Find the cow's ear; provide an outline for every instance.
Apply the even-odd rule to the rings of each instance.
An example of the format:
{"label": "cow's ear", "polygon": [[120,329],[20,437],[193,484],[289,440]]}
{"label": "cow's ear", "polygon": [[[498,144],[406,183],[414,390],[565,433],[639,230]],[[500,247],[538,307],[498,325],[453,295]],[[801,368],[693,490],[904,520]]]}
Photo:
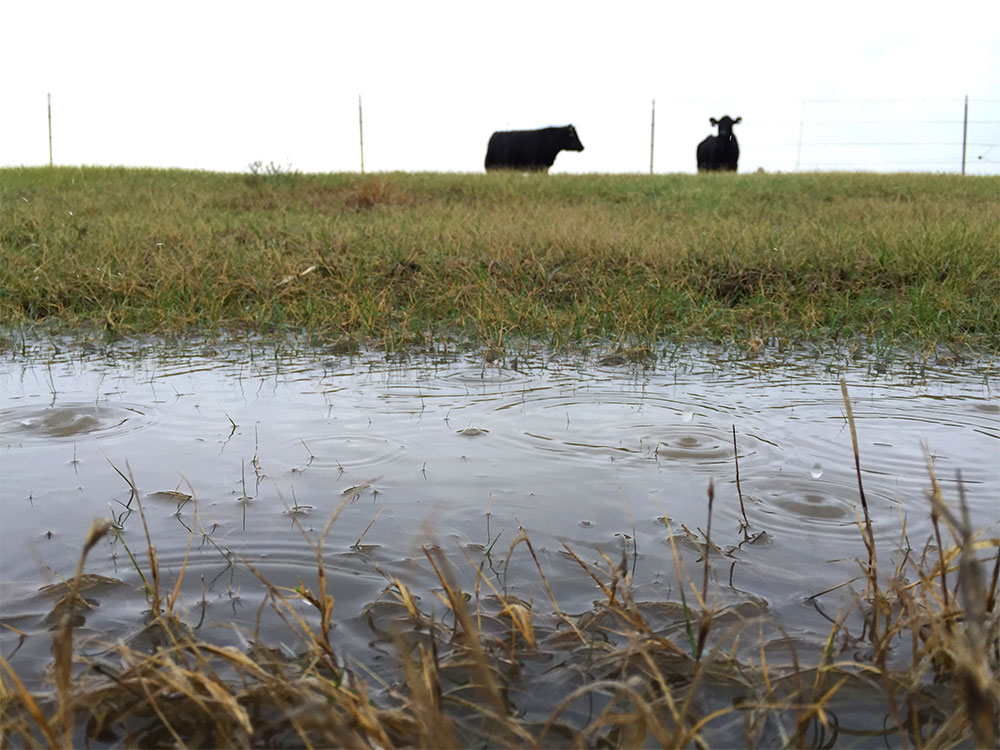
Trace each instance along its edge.
{"label": "cow's ear", "polygon": [[711,119],[710,117],[710,123],[713,125],[718,125],[718,120],[717,122],[716,118],[712,117]]}
{"label": "cow's ear", "polygon": [[737,124],[741,122],[742,118],[743,117],[739,116],[733,122],[733,124]]}

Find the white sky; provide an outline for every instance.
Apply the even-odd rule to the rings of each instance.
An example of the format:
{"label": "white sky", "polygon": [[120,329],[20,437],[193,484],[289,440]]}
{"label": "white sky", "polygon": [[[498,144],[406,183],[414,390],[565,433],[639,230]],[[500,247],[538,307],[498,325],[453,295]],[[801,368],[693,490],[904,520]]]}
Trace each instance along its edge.
{"label": "white sky", "polygon": [[0,0],[0,166],[48,163],[46,95],[51,92],[54,163],[175,167],[245,172],[254,160],[309,172],[359,170],[358,95],[363,95],[365,171],[480,171],[491,131],[575,124],[586,151],[560,153],[552,172],[649,172],[651,100],[656,99],[655,171],[694,172],[696,143],[713,131],[708,117],[739,116],[740,170],[844,169],[958,171],[961,165],[963,96],[970,95],[968,173],[1000,175],[1000,0],[788,2],[627,2],[521,2],[368,2],[90,1]]}

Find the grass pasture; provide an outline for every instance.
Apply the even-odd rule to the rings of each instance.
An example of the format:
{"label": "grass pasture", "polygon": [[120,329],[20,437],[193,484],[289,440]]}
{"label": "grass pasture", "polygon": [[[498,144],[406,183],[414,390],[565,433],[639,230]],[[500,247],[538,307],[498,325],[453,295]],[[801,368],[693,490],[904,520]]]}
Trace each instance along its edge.
{"label": "grass pasture", "polygon": [[99,327],[113,334],[228,329],[259,331],[302,330],[374,342],[391,349],[447,336],[468,338],[498,347],[523,339],[558,346],[601,340],[640,347],[665,338],[698,338],[753,347],[771,339],[877,340],[892,344],[996,347],[1000,341],[1000,179],[939,175],[811,174],[685,175],[357,174],[309,175],[259,167],[246,175],[116,168],[17,168],[0,170],[0,316],[8,326]]}

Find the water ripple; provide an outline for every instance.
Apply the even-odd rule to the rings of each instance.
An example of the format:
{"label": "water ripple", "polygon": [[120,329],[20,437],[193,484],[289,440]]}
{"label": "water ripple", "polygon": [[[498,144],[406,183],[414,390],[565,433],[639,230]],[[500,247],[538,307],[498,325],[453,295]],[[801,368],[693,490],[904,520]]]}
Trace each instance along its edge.
{"label": "water ripple", "polygon": [[150,408],[136,404],[118,403],[78,403],[71,402],[50,406],[33,406],[17,407],[4,410],[3,420],[0,426],[0,439],[9,442],[26,439],[33,440],[69,439],[78,440],[82,438],[115,435],[139,429],[150,422]]}

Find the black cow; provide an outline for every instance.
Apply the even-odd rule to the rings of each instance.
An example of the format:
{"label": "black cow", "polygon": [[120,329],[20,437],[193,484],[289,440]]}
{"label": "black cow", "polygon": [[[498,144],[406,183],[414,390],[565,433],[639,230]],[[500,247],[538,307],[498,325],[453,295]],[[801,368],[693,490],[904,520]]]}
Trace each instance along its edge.
{"label": "black cow", "polygon": [[740,123],[742,118],[738,117],[734,120],[727,115],[718,120],[710,118],[711,125],[718,125],[718,135],[710,135],[697,146],[697,163],[699,171],[736,171],[739,154],[739,148],[737,140],[732,131],[733,125]]}
{"label": "black cow", "polygon": [[535,130],[494,132],[490,138],[485,163],[486,170],[509,169],[527,171],[546,171],[552,166],[557,155],[561,150],[584,151],[573,124],[561,127],[551,127]]}

